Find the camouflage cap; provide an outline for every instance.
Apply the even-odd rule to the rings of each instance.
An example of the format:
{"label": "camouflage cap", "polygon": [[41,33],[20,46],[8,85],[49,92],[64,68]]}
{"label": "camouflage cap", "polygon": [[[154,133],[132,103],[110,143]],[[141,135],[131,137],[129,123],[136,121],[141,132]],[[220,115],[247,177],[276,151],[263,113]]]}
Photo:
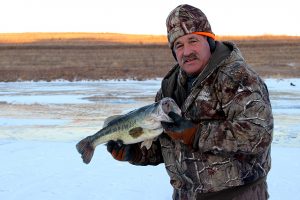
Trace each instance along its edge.
{"label": "camouflage cap", "polygon": [[215,39],[211,27],[205,14],[199,9],[189,5],[185,4],[177,6],[172,12],[171,10],[171,12],[167,18],[166,22],[167,30],[167,34],[168,38],[169,46],[172,50],[173,44],[176,39],[182,36],[190,33],[194,33],[207,36],[212,38]]}

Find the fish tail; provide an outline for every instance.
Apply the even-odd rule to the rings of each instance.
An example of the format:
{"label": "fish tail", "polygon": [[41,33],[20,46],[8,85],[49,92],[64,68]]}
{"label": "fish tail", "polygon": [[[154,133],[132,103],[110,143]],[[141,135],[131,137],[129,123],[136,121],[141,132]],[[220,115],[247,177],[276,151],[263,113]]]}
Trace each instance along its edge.
{"label": "fish tail", "polygon": [[78,143],[77,143],[76,147],[78,151],[81,155],[81,159],[82,158],[84,163],[88,164],[91,160],[93,156],[95,148],[94,147],[92,144],[92,142],[88,139],[90,138],[86,138],[82,140]]}

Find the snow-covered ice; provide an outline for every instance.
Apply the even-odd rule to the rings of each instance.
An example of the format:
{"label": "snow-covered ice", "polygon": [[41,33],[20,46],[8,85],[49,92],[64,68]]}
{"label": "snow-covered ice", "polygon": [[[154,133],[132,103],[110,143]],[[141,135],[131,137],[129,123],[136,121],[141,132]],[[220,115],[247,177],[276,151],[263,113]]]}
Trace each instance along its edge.
{"label": "snow-covered ice", "polygon": [[[47,82],[26,82],[0,83],[0,155],[1,159],[0,170],[0,199],[11,200],[60,199],[65,200],[84,199],[88,200],[105,199],[148,199],[159,200],[171,199],[172,191],[164,165],[140,167],[116,161],[107,153],[104,144],[98,147],[90,164],[85,166],[76,150],[75,145],[82,137],[92,134],[102,127],[103,121],[107,116],[127,112],[132,109],[152,102],[155,94],[160,85],[160,80],[149,80],[145,81],[93,81],[69,82],[65,81]],[[271,200],[292,199],[300,199],[299,189],[300,177],[299,169],[300,165],[300,79],[266,79],[270,94],[273,109],[275,124],[274,138],[272,146],[272,168],[268,178],[268,183]]]}

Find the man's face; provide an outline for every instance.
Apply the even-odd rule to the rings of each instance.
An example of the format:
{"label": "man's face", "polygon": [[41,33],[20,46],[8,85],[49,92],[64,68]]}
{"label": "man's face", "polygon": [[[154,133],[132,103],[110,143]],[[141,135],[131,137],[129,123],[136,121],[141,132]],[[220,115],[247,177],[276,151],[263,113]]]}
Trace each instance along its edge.
{"label": "man's face", "polygon": [[208,62],[209,59],[211,55],[209,45],[205,36],[198,35],[194,34],[190,34],[182,36],[175,40],[174,45],[174,52],[175,52],[178,63],[180,66],[187,74],[192,75],[198,75],[204,68]]}

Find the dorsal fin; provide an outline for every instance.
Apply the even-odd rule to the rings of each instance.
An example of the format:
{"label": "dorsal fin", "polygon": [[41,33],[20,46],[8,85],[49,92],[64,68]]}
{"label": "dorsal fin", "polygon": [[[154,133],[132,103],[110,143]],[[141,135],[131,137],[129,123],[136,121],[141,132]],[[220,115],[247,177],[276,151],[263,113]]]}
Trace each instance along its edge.
{"label": "dorsal fin", "polygon": [[104,121],[103,128],[107,126],[108,126],[108,124],[114,120],[115,120],[123,116],[124,115],[115,115],[111,116],[105,119]]}

